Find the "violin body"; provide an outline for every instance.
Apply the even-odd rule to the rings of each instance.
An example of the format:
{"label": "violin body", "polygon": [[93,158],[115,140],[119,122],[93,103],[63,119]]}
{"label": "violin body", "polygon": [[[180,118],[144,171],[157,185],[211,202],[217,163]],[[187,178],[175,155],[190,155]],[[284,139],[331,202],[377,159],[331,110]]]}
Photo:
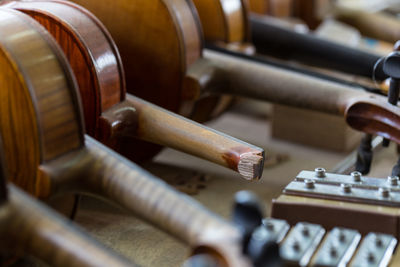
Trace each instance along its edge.
{"label": "violin body", "polygon": [[248,22],[248,8],[245,0],[232,0],[234,1],[226,0],[193,0],[200,18],[205,38],[207,42],[217,43],[220,46],[230,49],[248,54],[254,54],[255,50],[253,46],[250,43],[250,30]]}
{"label": "violin body", "polygon": [[[41,175],[40,166],[64,154],[82,147],[83,143],[83,125],[79,113],[81,108],[73,90],[67,90],[71,86],[75,86],[76,83],[69,65],[59,59],[63,57],[62,52],[51,42],[45,42],[51,38],[46,31],[28,17],[18,12],[6,10],[7,12],[2,11],[0,27],[0,41],[8,50],[2,49],[0,55],[1,68],[0,75],[0,83],[2,88],[11,88],[7,90],[0,90],[0,96],[1,110],[0,123],[6,159],[8,163],[8,169],[13,182],[25,190],[38,197],[47,197],[52,183],[45,176]],[[28,49],[20,49],[28,43],[36,49],[34,54]],[[31,34],[18,34],[22,32]]]}
{"label": "violin body", "polygon": [[195,8],[190,2],[179,0],[140,0],[136,1],[120,0],[114,2],[87,0],[75,0],[74,2],[86,8],[102,21],[111,34],[120,52],[126,76],[127,92],[162,107],[200,122],[206,121],[218,115],[226,109],[231,103],[231,98],[212,95],[203,95],[199,98],[193,99],[192,93],[193,88],[184,88],[187,70],[201,57],[203,45],[201,26],[196,18],[197,14]]}

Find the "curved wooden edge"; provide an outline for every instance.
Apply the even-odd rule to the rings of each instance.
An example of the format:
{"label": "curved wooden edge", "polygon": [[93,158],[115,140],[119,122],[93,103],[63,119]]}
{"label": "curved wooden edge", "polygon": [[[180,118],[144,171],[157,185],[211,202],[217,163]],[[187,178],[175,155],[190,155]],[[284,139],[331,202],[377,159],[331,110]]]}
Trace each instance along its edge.
{"label": "curved wooden edge", "polygon": [[347,107],[345,111],[345,117],[348,124],[355,129],[366,133],[378,135],[391,140],[400,145],[400,107],[388,103],[385,97],[370,94],[365,96],[348,99]]}

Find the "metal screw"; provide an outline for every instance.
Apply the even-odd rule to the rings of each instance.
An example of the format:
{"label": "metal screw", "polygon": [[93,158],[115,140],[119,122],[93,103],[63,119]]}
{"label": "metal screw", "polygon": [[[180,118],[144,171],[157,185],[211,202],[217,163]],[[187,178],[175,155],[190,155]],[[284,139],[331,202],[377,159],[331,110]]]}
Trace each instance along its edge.
{"label": "metal screw", "polygon": [[318,167],[320,168],[316,168],[315,171],[316,177],[321,178],[325,178],[326,176],[326,170],[324,168]]}
{"label": "metal screw", "polygon": [[274,228],[274,224],[272,222],[268,221],[267,221],[265,225],[268,230],[272,231]]}
{"label": "metal screw", "polygon": [[292,246],[293,250],[298,251],[300,250],[300,244],[296,239],[292,244]]}
{"label": "metal screw", "polygon": [[346,184],[342,183],[341,186],[343,192],[346,193],[351,193],[352,188],[351,184]]}
{"label": "metal screw", "polygon": [[373,252],[368,252],[367,259],[367,261],[371,263],[375,262],[375,257]]}
{"label": "metal screw", "polygon": [[330,248],[330,255],[332,258],[336,258],[338,254],[337,251],[336,247],[334,247],[333,244]]}
{"label": "metal screw", "polygon": [[307,178],[304,182],[307,189],[311,189],[315,188],[315,182],[312,180],[308,179]]}
{"label": "metal screw", "polygon": [[379,192],[382,197],[387,198],[390,196],[390,190],[386,188],[379,188]]}
{"label": "metal screw", "polygon": [[375,239],[375,245],[378,247],[382,247],[383,243],[382,239],[378,236],[376,236]]}
{"label": "metal screw", "polygon": [[389,176],[387,179],[388,183],[392,186],[397,186],[399,182],[399,177],[397,176]]}
{"label": "metal screw", "polygon": [[341,243],[342,241],[342,243],[346,241],[346,235],[341,231],[340,230],[338,238]]}
{"label": "metal screw", "polygon": [[353,179],[353,181],[358,182],[362,181],[361,180],[362,175],[361,172],[356,171],[352,171],[354,172],[351,172],[351,175]]}
{"label": "metal screw", "polygon": [[303,226],[302,231],[303,236],[304,236],[308,237],[310,233],[309,228],[307,226]]}

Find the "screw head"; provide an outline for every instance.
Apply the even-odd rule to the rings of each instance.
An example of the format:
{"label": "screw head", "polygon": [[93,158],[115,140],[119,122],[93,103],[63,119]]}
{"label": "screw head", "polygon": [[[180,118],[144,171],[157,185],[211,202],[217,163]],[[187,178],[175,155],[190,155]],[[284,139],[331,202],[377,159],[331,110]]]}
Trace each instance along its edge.
{"label": "screw head", "polygon": [[304,182],[305,185],[307,189],[314,189],[315,187],[315,181],[308,179],[307,178]]}
{"label": "screw head", "polygon": [[265,225],[267,229],[267,230],[271,231],[274,230],[274,224],[272,222],[268,221],[265,223]]}
{"label": "screw head", "polygon": [[378,247],[382,247],[383,243],[382,239],[378,236],[376,236],[375,239],[375,245]]}
{"label": "screw head", "polygon": [[342,183],[341,186],[343,192],[346,193],[351,193],[352,188],[351,184],[346,184]]}
{"label": "screw head", "polygon": [[321,178],[325,178],[326,176],[326,170],[323,168],[319,167],[315,169],[315,173],[316,177]]}
{"label": "screw head", "polygon": [[379,192],[382,197],[384,198],[388,198],[390,195],[390,190],[387,188],[381,188],[383,187],[379,188]]}
{"label": "screw head", "polygon": [[292,244],[292,246],[293,250],[298,251],[300,251],[300,244],[296,239]]}
{"label": "screw head", "polygon": [[371,263],[375,262],[375,256],[373,252],[368,252],[367,257],[367,261]]}
{"label": "screw head", "polygon": [[303,236],[304,236],[308,237],[310,234],[309,228],[307,226],[303,226],[302,231]]}
{"label": "screw head", "polygon": [[361,180],[362,175],[361,172],[356,171],[352,171],[354,172],[351,172],[351,176],[353,179],[353,181],[358,182],[362,181]]}
{"label": "screw head", "polygon": [[332,245],[330,248],[329,253],[332,258],[336,258],[338,254],[338,252],[335,246]]}
{"label": "screw head", "polygon": [[399,177],[397,176],[389,176],[387,179],[388,183],[392,186],[397,186],[399,183]]}

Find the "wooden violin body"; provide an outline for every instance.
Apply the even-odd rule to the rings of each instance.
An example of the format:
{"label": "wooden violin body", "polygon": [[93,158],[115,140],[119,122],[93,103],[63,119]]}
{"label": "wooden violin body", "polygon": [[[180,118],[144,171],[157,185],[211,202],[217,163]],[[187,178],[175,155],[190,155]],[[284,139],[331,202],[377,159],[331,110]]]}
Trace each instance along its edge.
{"label": "wooden violin body", "polygon": [[250,55],[255,53],[255,49],[250,43],[250,30],[248,22],[248,13],[246,3],[244,0],[232,0],[234,1],[226,0],[193,0],[194,3],[198,12],[202,26],[204,35],[206,41],[216,43],[221,46],[237,51],[245,53]]}
{"label": "wooden violin body", "polygon": [[[136,215],[165,231],[194,248],[201,246],[228,266],[249,266],[249,260],[242,254],[241,243],[241,235],[237,228],[206,209],[190,198],[172,189],[166,184],[110,150],[88,136],[83,135],[79,99],[75,93],[77,89],[70,67],[58,46],[46,31],[30,17],[20,12],[4,8],[0,10],[0,49],[1,59],[0,83],[3,88],[13,88],[0,93],[1,125],[0,129],[12,181],[39,198],[48,198],[67,192],[78,192],[94,194],[109,199],[126,208]],[[28,48],[25,43],[31,44]]]}
{"label": "wooden violin body", "polygon": [[162,145],[166,145],[204,158],[237,171],[246,179],[259,179],[262,173],[263,161],[263,150],[207,128],[159,108],[129,94],[125,95],[124,72],[118,51],[111,37],[101,23],[85,9],[70,2],[62,1],[36,1],[32,2],[13,2],[7,5],[28,14],[44,26],[58,42],[69,60],[78,83],[87,125],[87,133],[131,159],[137,161],[143,161],[156,153],[150,144],[136,141],[139,139]]}

